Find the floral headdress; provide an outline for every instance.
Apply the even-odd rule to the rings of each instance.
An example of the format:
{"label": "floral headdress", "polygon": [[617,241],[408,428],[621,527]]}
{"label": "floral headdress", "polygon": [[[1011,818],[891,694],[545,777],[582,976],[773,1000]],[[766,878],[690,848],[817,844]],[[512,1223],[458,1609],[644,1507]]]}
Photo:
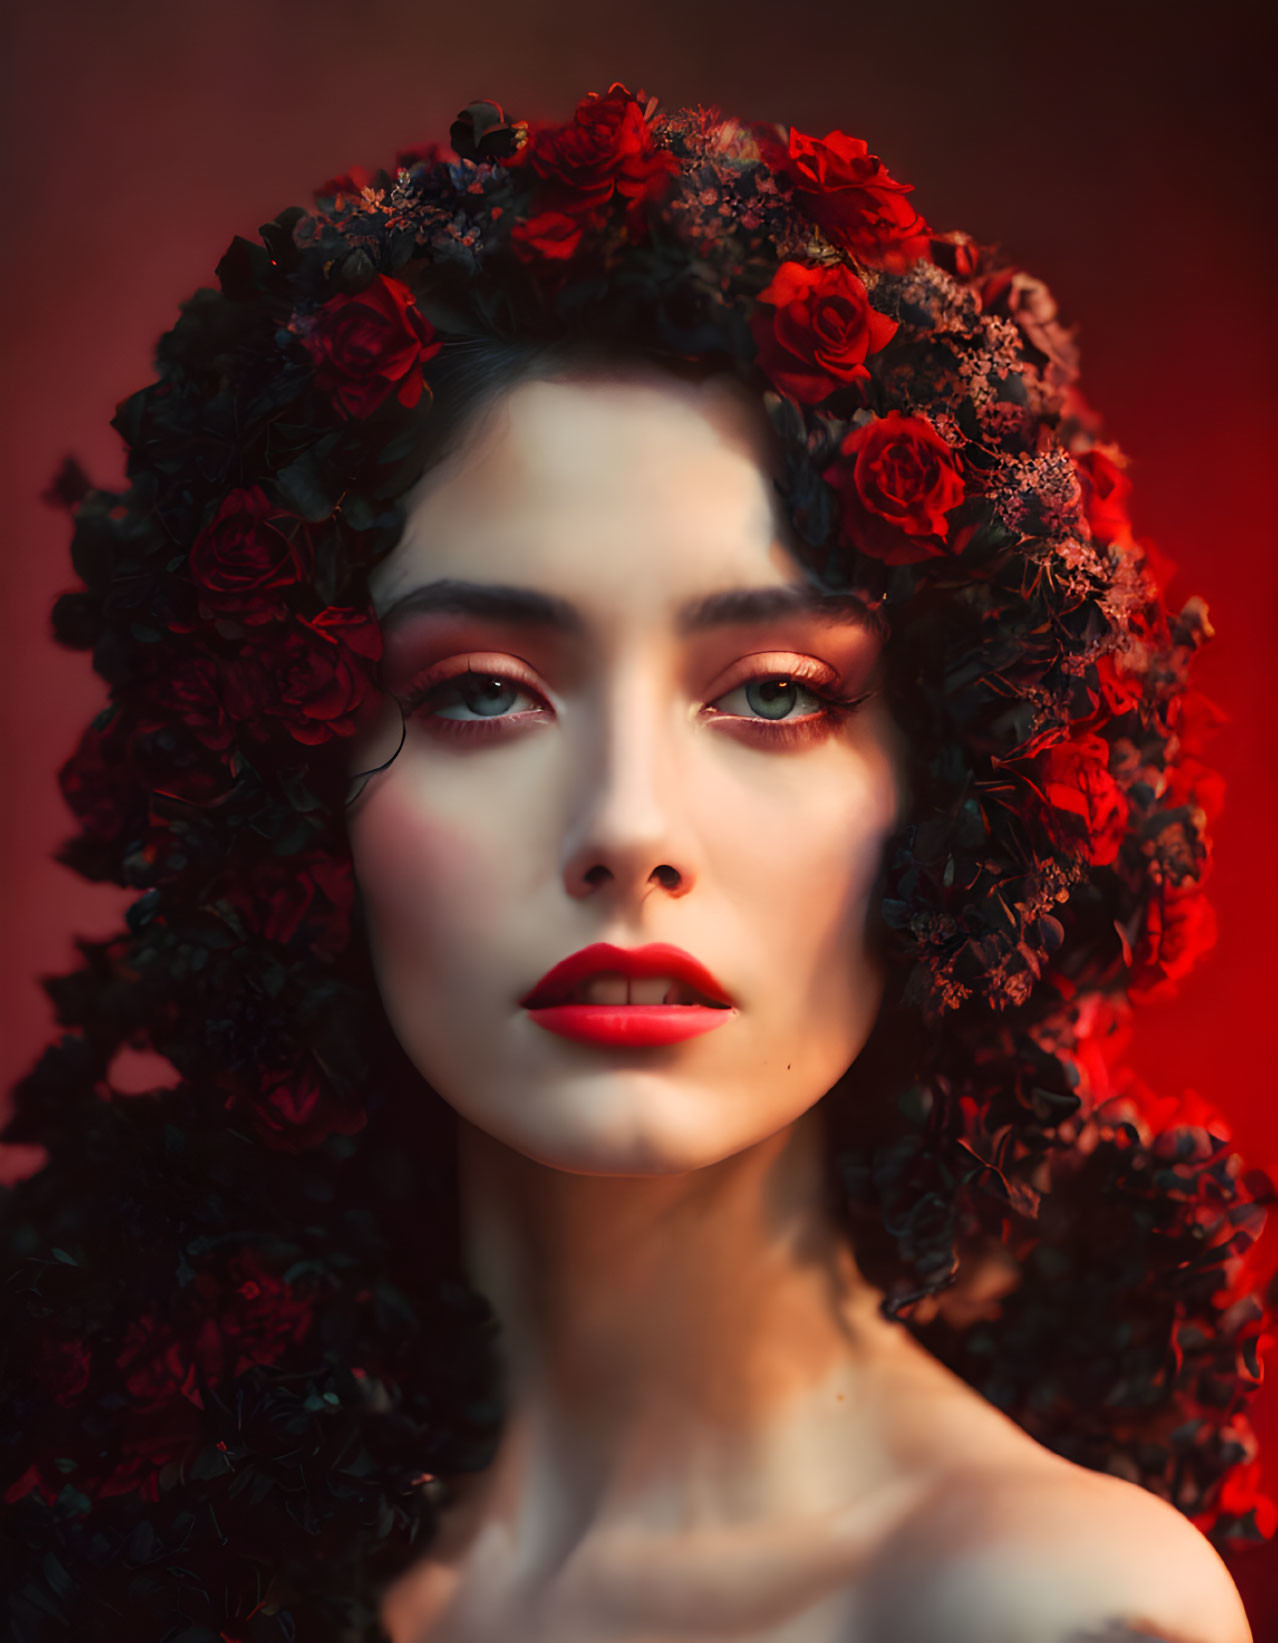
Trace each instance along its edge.
{"label": "floral headdress", "polygon": [[[434,408],[432,372],[474,340],[592,339],[673,362],[714,360],[757,390],[785,454],[783,493],[810,576],[858,594],[888,629],[892,699],[911,741],[913,812],[886,854],[881,911],[900,985],[891,1008],[926,1024],[879,1131],[832,1115],[850,1229],[881,1266],[886,1310],[1042,1442],[1084,1464],[1129,1476],[1170,1499],[1223,1546],[1274,1532],[1246,1412],[1273,1321],[1256,1293],[1253,1250],[1273,1184],[1238,1160],[1221,1117],[1195,1098],[1159,1100],[1119,1068],[1130,1001],[1165,993],[1213,938],[1204,886],[1221,783],[1200,759],[1215,713],[1187,683],[1189,659],[1211,631],[1200,600],[1168,609],[1168,567],[1129,525],[1127,466],[1077,392],[1075,347],[1043,285],[960,233],[935,233],[865,142],[675,111],[614,85],[561,125],[533,126],[477,102],[454,122],[451,144],[399,153],[393,173],[347,173],[231,248],[157,348],[157,381],[120,404],[114,423],[130,447],[127,491],[105,492],[69,460],[50,493],[74,512],[77,589],[57,601],[58,639],[91,652],[111,695],[61,774],[80,829],[60,857],[83,875],[136,890],[123,933],[81,945],[81,967],[47,983],[65,1033],[20,1085],[6,1140],[43,1143],[50,1165],[8,1193],[3,1427],[6,1588],[20,1638],[373,1638],[378,1585],[425,1548],[450,1476],[485,1465],[500,1423],[491,1313],[457,1266],[447,1119],[392,1040],[362,943],[343,822],[351,734],[382,683],[367,573],[397,542]],[[173,1086],[126,1096],[111,1081],[121,1047],[157,1050],[177,1071]],[[997,1256],[1008,1278],[992,1301],[968,1280]]]}

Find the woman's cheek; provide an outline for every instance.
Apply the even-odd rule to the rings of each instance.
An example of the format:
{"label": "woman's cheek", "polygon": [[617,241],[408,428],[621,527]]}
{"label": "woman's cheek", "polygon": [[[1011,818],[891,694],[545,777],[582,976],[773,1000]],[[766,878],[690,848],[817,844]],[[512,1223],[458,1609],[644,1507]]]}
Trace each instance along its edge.
{"label": "woman's cheek", "polygon": [[383,975],[383,984],[393,988],[405,967],[414,975],[459,973],[467,968],[466,937],[494,933],[492,898],[500,899],[500,884],[484,869],[493,850],[482,826],[472,816],[467,825],[426,811],[407,789],[386,785],[372,800],[353,827],[351,837],[355,873],[367,909],[370,938]]}

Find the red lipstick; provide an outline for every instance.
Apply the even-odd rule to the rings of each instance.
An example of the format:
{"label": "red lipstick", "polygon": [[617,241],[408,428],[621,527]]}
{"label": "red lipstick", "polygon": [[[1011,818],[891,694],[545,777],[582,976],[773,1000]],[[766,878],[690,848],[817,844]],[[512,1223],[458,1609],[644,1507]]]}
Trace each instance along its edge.
{"label": "red lipstick", "polygon": [[[633,950],[597,942],[553,966],[520,1002],[538,1025],[559,1036],[602,1045],[643,1047],[670,1044],[713,1030],[737,1013],[726,990],[704,966],[681,949],[668,944],[650,944]],[[604,972],[634,979],[664,977],[691,996],[688,1003],[588,1003],[573,999],[574,991],[591,976]]]}

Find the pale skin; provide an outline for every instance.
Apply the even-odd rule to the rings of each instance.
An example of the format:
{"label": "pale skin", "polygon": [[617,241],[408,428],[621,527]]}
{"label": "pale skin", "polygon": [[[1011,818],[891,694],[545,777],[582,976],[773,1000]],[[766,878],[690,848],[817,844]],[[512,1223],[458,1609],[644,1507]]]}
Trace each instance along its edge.
{"label": "pale skin", "polygon": [[[374,575],[395,695],[467,670],[509,682],[480,712],[475,697],[437,688],[409,714],[404,749],[353,805],[349,831],[380,985],[394,1029],[420,1072],[458,1112],[462,1242],[468,1277],[497,1312],[508,1383],[508,1416],[495,1461],[463,1489],[429,1555],[387,1591],[381,1617],[393,1643],[924,1643],[1054,1643],[1119,1620],[1192,1643],[1250,1643],[1240,1600],[1216,1552],[1178,1512],[1131,1484],[1084,1471],[1046,1452],[885,1318],[826,1201],[822,1097],[857,1062],[882,996],[869,934],[874,875],[903,803],[899,737],[880,695],[834,720],[807,688],[854,697],[874,688],[880,640],[863,620],[792,611],[745,623],[689,626],[696,603],[728,589],[795,590],[809,581],[785,542],[759,410],[735,387],[636,373],[528,381],[505,392],[459,448],[414,490],[403,540]],[[560,1040],[538,1027],[516,1001],[552,964],[593,941],[677,944],[709,967],[733,997],[726,1026],[672,1046],[626,1050]],[[574,607],[571,630],[425,608],[411,595],[446,579],[532,590]],[[799,684],[782,737],[745,684],[781,675]],[[397,708],[362,735],[352,769],[379,762],[398,740]]]}

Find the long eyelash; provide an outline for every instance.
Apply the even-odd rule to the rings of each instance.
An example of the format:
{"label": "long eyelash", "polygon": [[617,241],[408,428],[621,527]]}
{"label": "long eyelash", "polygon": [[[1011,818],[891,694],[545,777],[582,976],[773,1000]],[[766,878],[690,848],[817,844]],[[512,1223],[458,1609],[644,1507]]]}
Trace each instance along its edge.
{"label": "long eyelash", "polygon": [[767,747],[789,746],[816,738],[824,739],[835,732],[863,705],[878,692],[869,690],[852,695],[842,695],[819,687],[802,674],[781,672],[758,675],[738,682],[734,689],[756,682],[791,678],[822,704],[822,711],[791,720],[772,720],[725,714],[719,716],[734,719],[736,729],[744,729],[745,737]]}
{"label": "long eyelash", "polygon": [[[822,711],[788,721],[727,714],[717,715],[747,728],[745,734],[768,746],[783,746],[832,733],[878,692],[869,690],[846,696],[819,687],[802,672],[773,672],[750,676],[731,688],[736,689],[751,683],[787,679],[795,682],[822,704]],[[501,679],[531,696],[538,694],[524,680],[493,670],[467,669],[412,689],[399,705],[406,720],[438,691],[468,678]],[[493,716],[489,719],[459,720],[435,719],[435,729],[452,738],[463,740],[490,737],[488,725],[502,723],[516,715]]]}

